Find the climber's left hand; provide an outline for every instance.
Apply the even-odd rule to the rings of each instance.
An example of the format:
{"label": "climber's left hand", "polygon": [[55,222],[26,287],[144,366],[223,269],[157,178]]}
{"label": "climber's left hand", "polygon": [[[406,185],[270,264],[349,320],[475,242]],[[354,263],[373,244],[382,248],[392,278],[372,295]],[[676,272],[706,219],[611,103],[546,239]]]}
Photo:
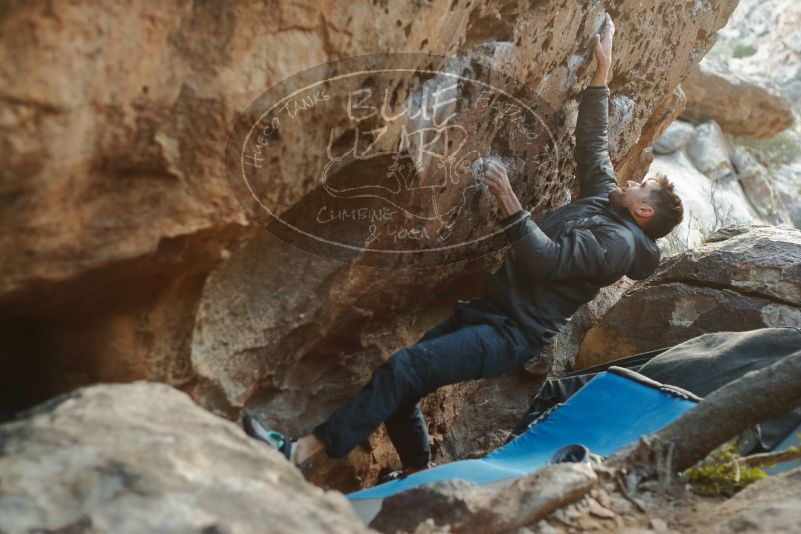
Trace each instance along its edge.
{"label": "climber's left hand", "polygon": [[487,185],[489,191],[495,198],[498,204],[501,217],[505,217],[514,213],[522,207],[519,200],[513,190],[510,183],[506,167],[502,163],[492,160],[485,160],[484,167],[484,181]]}

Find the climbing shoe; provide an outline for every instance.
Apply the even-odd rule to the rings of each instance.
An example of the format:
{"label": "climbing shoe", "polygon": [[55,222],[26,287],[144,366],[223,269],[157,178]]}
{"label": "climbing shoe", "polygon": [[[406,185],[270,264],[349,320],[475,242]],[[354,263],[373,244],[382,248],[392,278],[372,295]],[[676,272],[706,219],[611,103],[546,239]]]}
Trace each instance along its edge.
{"label": "climbing shoe", "polygon": [[243,414],[242,424],[245,432],[251,437],[267,444],[284,455],[287,460],[301,471],[306,478],[311,478],[320,474],[321,470],[325,469],[325,456],[324,451],[318,452],[299,464],[294,463],[294,457],[297,445],[297,440],[282,433],[272,429],[266,421],[254,413],[246,410]]}
{"label": "climbing shoe", "polygon": [[246,434],[253,438],[266,443],[280,452],[291,462],[295,446],[295,440],[281,433],[270,428],[266,421],[250,411],[243,412],[242,426]]}

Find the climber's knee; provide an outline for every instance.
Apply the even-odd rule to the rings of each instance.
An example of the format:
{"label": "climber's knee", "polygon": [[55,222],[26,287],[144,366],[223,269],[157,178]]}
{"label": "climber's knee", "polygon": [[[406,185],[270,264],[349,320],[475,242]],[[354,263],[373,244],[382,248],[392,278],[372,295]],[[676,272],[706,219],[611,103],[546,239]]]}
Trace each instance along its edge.
{"label": "climber's knee", "polygon": [[402,404],[415,402],[424,396],[426,391],[426,385],[421,381],[420,366],[424,364],[417,356],[415,351],[420,350],[418,346],[413,345],[401,349],[391,356],[382,366],[387,372],[391,374],[395,390],[399,396],[400,403]]}

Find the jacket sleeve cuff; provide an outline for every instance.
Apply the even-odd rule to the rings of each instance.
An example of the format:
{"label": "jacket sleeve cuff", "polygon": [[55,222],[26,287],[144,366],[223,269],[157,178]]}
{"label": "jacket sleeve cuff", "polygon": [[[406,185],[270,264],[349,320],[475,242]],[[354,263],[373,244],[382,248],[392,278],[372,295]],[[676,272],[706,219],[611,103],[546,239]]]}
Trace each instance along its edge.
{"label": "jacket sleeve cuff", "polygon": [[526,222],[530,217],[530,212],[521,209],[502,219],[500,223],[509,242],[513,243],[522,237],[527,231]]}
{"label": "jacket sleeve cuff", "polygon": [[584,90],[584,94],[592,94],[609,96],[610,91],[608,86],[604,85],[605,86],[587,86]]}

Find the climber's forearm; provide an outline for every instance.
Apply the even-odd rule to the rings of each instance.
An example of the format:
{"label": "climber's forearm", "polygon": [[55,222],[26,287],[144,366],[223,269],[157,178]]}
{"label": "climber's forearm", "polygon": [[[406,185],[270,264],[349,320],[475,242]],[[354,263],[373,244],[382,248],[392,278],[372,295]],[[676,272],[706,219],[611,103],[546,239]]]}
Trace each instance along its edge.
{"label": "climber's forearm", "polygon": [[482,163],[484,170],[483,177],[483,181],[487,186],[488,190],[493,196],[498,204],[500,217],[504,218],[522,209],[521,203],[513,190],[505,167],[502,163],[491,158],[481,158]]}
{"label": "climber's forearm", "polygon": [[590,81],[590,86],[601,87],[606,86],[607,84],[609,69],[606,67],[598,67]]}
{"label": "climber's forearm", "polygon": [[508,186],[503,193],[496,196],[496,200],[499,207],[499,213],[502,219],[503,218],[510,216],[523,208],[518,198],[512,188]]}

